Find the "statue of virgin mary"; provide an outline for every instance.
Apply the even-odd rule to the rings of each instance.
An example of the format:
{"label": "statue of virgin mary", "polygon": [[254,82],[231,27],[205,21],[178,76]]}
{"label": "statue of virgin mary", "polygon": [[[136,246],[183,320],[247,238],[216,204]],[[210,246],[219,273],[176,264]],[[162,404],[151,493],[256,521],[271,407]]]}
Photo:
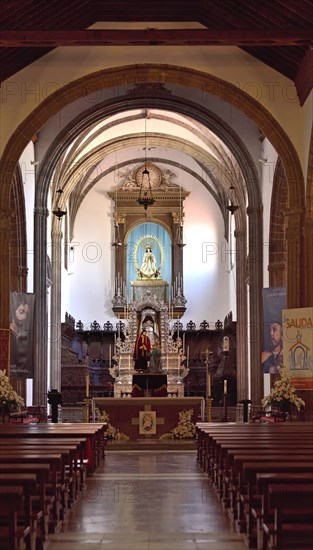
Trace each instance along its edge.
{"label": "statue of virgin mary", "polygon": [[160,274],[160,270],[158,269],[157,268],[156,263],[156,259],[152,251],[150,244],[147,244],[145,253],[144,254],[142,263],[141,268],[137,270],[137,274],[142,278],[148,278],[146,279],[154,278],[158,278]]}

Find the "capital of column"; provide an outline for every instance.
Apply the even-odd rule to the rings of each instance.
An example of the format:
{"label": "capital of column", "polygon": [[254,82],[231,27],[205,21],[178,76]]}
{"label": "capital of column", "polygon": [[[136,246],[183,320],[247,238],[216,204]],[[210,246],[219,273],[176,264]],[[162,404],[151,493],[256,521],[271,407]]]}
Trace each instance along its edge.
{"label": "capital of column", "polygon": [[180,225],[184,220],[184,214],[179,212],[173,212],[172,215],[173,224],[176,225]]}
{"label": "capital of column", "polygon": [[120,213],[116,213],[115,218],[115,222],[120,225],[123,224],[125,224],[126,219],[125,215]]}
{"label": "capital of column", "polygon": [[63,233],[61,229],[56,226],[51,231],[51,235],[52,239],[54,242],[61,241],[63,237]]}
{"label": "capital of column", "polygon": [[24,266],[18,266],[18,276],[25,277],[28,275],[28,271],[29,271],[28,267]]}
{"label": "capital of column", "polygon": [[236,229],[234,232],[234,237],[237,239],[245,237],[246,233],[246,231],[242,229]]}
{"label": "capital of column", "polygon": [[48,217],[49,215],[49,211],[46,207],[40,206],[35,206],[34,211],[35,214],[38,215]]}
{"label": "capital of column", "polygon": [[304,224],[304,234],[306,238],[313,238],[313,218],[306,218]]}
{"label": "capital of column", "polygon": [[260,205],[248,206],[246,209],[247,216],[248,215],[257,214],[259,214],[263,212],[263,206],[261,203]]}

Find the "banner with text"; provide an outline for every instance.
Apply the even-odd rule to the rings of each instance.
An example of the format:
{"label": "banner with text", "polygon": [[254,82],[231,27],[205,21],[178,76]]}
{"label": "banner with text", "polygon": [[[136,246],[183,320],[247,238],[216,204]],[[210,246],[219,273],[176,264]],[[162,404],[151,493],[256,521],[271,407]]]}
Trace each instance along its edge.
{"label": "banner with text", "polygon": [[284,363],[289,369],[293,385],[300,390],[313,390],[313,307],[308,308],[286,309],[283,310],[283,325],[284,343],[283,347]]}

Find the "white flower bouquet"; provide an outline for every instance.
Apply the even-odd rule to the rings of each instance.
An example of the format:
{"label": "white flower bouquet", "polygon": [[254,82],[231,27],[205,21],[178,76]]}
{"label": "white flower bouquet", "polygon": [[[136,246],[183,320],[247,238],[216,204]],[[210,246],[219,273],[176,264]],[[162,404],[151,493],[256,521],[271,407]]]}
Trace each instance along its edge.
{"label": "white flower bouquet", "polygon": [[305,407],[305,403],[304,400],[298,397],[296,391],[295,387],[292,385],[290,376],[287,368],[283,365],[279,365],[278,367],[280,378],[274,382],[274,386],[269,394],[263,398],[262,403],[263,408],[267,409],[272,406],[280,407],[285,404],[293,404],[299,412],[300,409]]}

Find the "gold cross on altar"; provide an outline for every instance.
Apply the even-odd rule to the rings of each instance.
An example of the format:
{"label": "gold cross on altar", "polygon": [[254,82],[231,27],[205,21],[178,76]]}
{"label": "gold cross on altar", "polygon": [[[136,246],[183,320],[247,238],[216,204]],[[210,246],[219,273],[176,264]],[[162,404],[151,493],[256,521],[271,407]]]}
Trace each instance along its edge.
{"label": "gold cross on altar", "polygon": [[131,419],[132,425],[139,425],[139,433],[144,435],[146,439],[151,437],[151,435],[156,435],[156,425],[164,425],[165,421],[165,418],[156,418],[156,411],[151,411],[151,404],[146,404],[144,407],[144,411],[139,411],[139,417],[135,417]]}

